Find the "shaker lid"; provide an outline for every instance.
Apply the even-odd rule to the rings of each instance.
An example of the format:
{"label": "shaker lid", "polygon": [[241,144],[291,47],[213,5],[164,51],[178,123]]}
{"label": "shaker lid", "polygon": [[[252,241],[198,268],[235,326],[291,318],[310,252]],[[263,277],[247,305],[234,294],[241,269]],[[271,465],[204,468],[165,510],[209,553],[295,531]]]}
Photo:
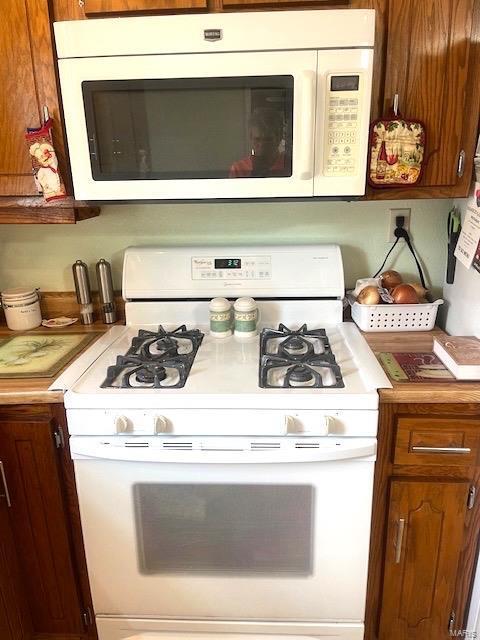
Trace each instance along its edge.
{"label": "shaker lid", "polygon": [[236,300],[234,304],[234,308],[239,311],[250,311],[255,310],[257,306],[255,300],[251,297],[241,297]]}
{"label": "shaker lid", "polygon": [[222,297],[216,297],[211,300],[209,306],[210,310],[215,311],[227,311],[231,308],[231,304],[226,298]]}

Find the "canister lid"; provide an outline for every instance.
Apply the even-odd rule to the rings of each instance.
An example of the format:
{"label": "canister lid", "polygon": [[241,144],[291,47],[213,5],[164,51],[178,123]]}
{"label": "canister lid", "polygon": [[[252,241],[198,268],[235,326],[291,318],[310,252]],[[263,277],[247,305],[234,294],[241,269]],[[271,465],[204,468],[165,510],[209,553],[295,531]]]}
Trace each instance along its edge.
{"label": "canister lid", "polygon": [[32,295],[36,295],[36,288],[27,288],[19,287],[17,288],[13,288],[2,291],[1,294],[2,299],[6,302],[9,301],[18,301],[22,300],[26,298],[30,298]]}

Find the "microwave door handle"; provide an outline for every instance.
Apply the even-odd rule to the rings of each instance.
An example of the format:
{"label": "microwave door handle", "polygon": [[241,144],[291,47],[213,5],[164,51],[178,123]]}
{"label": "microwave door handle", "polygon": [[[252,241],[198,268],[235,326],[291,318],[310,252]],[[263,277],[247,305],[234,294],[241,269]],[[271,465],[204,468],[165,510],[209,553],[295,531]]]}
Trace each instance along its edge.
{"label": "microwave door handle", "polygon": [[305,463],[366,458],[374,457],[376,453],[376,441],[372,439],[366,439],[361,442],[355,442],[356,438],[340,447],[333,446],[326,448],[311,448],[304,442],[297,447],[296,442],[292,442],[292,446],[285,450],[260,450],[247,447],[236,449],[218,448],[214,449],[198,448],[190,449],[174,448],[170,447],[166,449],[158,446],[148,446],[147,441],[140,438],[135,442],[117,445],[112,442],[117,436],[112,437],[109,444],[99,442],[98,438],[85,436],[77,436],[70,439],[70,446],[72,458],[77,461],[84,459],[115,460],[119,461],[204,464],[226,464]]}
{"label": "microwave door handle", "polygon": [[306,70],[301,73],[300,104],[300,134],[299,139],[300,143],[301,155],[300,178],[304,180],[310,180],[313,176],[313,149],[314,129],[315,115],[314,110],[315,106],[316,76],[315,72]]}

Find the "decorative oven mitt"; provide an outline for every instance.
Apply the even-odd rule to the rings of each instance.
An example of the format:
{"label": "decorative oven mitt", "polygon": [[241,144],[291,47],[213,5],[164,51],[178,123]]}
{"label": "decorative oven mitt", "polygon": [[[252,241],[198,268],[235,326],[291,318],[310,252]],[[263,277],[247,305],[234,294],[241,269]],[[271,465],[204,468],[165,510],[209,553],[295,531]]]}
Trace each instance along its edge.
{"label": "decorative oven mitt", "polygon": [[371,126],[370,134],[369,167],[368,181],[371,186],[377,188],[383,188],[405,186],[411,186],[418,182],[422,174],[425,151],[425,127],[421,122],[403,119],[399,113],[395,116],[388,117],[374,121]]}
{"label": "decorative oven mitt", "polygon": [[49,201],[66,197],[66,190],[62,178],[58,169],[58,160],[53,146],[52,135],[52,129],[53,123],[50,117],[40,128],[32,129],[27,129],[25,136],[32,163],[33,172],[37,188],[40,187],[45,200]]}

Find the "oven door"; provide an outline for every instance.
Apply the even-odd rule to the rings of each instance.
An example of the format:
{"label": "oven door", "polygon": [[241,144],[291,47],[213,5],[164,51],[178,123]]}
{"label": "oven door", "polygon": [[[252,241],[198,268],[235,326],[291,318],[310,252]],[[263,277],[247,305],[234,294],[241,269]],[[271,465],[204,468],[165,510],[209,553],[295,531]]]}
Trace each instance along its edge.
{"label": "oven door", "polygon": [[313,196],[313,164],[317,55],[316,51],[159,55],[64,59],[59,61],[62,95],[76,198],[88,200],[130,200]]}
{"label": "oven door", "polygon": [[208,438],[188,440],[163,438],[81,437],[71,439],[89,574],[96,614],[102,616],[219,621],[361,623],[364,618],[373,477],[376,442],[374,438],[284,438],[285,444],[271,444],[268,438]]}

